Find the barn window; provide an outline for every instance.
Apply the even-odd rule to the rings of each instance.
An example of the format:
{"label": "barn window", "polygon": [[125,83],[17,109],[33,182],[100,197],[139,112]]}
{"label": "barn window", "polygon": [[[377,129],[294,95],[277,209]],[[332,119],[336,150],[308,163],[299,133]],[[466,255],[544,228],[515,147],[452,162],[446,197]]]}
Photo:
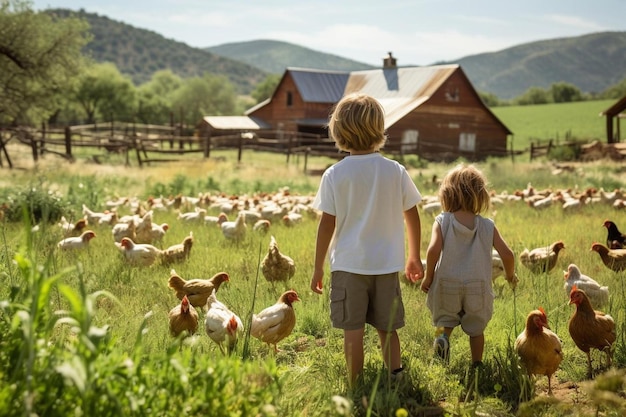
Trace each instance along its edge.
{"label": "barn window", "polygon": [[286,104],[289,108],[290,107],[293,105],[293,97],[292,92],[288,91],[287,93],[286,100]]}
{"label": "barn window", "polygon": [[417,146],[419,134],[418,130],[406,130],[402,133],[401,144],[401,153],[417,153]]}
{"label": "barn window", "polygon": [[461,133],[459,139],[459,150],[463,151],[474,152],[476,149],[476,135],[473,133]]}

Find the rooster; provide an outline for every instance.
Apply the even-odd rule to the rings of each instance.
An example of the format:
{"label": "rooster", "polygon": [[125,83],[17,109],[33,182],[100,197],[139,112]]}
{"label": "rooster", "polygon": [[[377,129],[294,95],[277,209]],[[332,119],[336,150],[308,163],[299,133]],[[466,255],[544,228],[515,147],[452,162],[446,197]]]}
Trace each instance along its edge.
{"label": "rooster", "polygon": [[278,352],[277,344],[292,333],[296,322],[296,318],[292,303],[300,300],[296,292],[292,290],[290,290],[283,293],[275,304],[262,310],[257,314],[253,315],[250,332],[252,336],[269,345],[273,345],[275,354]]}
{"label": "rooster", "polygon": [[546,314],[541,306],[539,309],[531,311],[527,317],[525,329],[515,340],[514,348],[529,375],[545,375],[548,379],[548,394],[552,395],[551,384],[551,377],[557,370],[563,358],[562,344],[558,336],[549,329]]}
{"label": "rooster", "polygon": [[157,262],[162,252],[159,248],[149,244],[143,244],[135,243],[131,238],[123,237],[120,243],[114,242],[128,263],[133,266],[150,266]]}
{"label": "rooster", "polygon": [[607,228],[607,235],[606,244],[609,249],[622,249],[626,242],[626,235],[621,232],[613,221],[609,220],[604,220],[603,227]]}
{"label": "rooster", "polygon": [[266,280],[271,282],[280,281],[288,281],[295,273],[295,269],[296,269],[294,260],[290,257],[281,253],[279,250],[275,237],[271,235],[268,251],[261,263],[261,270]]}
{"label": "rooster", "polygon": [[565,248],[563,241],[559,240],[547,247],[536,248],[529,251],[526,247],[519,255],[520,262],[532,272],[536,274],[546,272],[550,272],[556,265],[558,257],[560,251]]}
{"label": "rooster", "polygon": [[199,316],[195,308],[190,304],[188,299],[185,295],[181,300],[180,304],[170,310],[169,315],[169,328],[172,336],[177,337],[186,330],[187,335],[193,335],[197,331]]}
{"label": "rooster", "polygon": [[223,343],[225,343],[228,353],[232,353],[243,331],[243,325],[241,319],[216,298],[214,288],[207,301],[207,311],[205,319],[205,329],[207,334],[219,347],[223,354],[225,354]]}
{"label": "rooster", "polygon": [[607,365],[610,366],[612,354],[612,346],[616,339],[616,332],[614,319],[609,315],[594,309],[585,292],[574,285],[570,294],[570,299],[569,304],[575,304],[576,310],[569,320],[569,332],[572,339],[578,348],[586,354],[587,358],[587,373],[588,377],[592,377],[592,370],[590,349],[594,348],[605,352],[607,357]]}
{"label": "rooster", "polygon": [[191,249],[193,245],[193,232],[190,232],[189,236],[185,237],[181,243],[171,246],[162,251],[161,258],[162,263],[166,265],[173,263],[181,262],[186,260],[189,258]]}
{"label": "rooster", "polygon": [[87,230],[77,237],[69,237],[65,238],[58,242],[57,247],[62,250],[75,250],[82,249],[88,247],[89,241],[97,236],[93,230]]}
{"label": "rooster", "polygon": [[235,221],[228,221],[221,223],[221,229],[223,234],[226,239],[232,240],[239,241],[246,235],[247,225],[245,221],[245,216],[243,213],[239,213]]}
{"label": "rooster", "polygon": [[592,278],[582,273],[576,264],[570,264],[567,271],[564,271],[564,277],[565,281],[564,286],[567,295],[569,296],[574,285],[581,290],[585,291],[591,303],[596,306],[601,306],[607,304],[609,297],[609,291],[607,286],[602,286]]}
{"label": "rooster", "polygon": [[616,272],[618,272],[626,269],[626,249],[611,249],[599,243],[594,243],[591,248],[591,252],[592,251],[598,252],[601,259],[604,265],[608,268]]}
{"label": "rooster", "polygon": [[170,277],[167,285],[176,292],[176,296],[181,299],[185,296],[187,296],[191,304],[195,307],[205,307],[208,299],[214,289],[217,292],[223,282],[229,281],[229,275],[225,272],[219,272],[209,279],[197,279],[185,280],[179,276],[173,268],[170,273]]}

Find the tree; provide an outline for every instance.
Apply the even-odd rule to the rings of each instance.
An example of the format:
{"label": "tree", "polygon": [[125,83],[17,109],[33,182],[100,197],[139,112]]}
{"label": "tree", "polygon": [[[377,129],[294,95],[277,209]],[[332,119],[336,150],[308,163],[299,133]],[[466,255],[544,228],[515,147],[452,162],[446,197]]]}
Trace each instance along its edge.
{"label": "tree", "polygon": [[601,97],[607,99],[619,99],[626,96],[626,77],[622,81],[608,88],[602,92]]}
{"label": "tree", "polygon": [[97,118],[108,121],[112,118],[122,121],[132,121],[134,116],[136,88],[130,79],[122,75],[114,64],[110,63],[92,64],[80,77],[75,92],[75,97],[85,113],[88,123],[94,123]]}
{"label": "tree", "polygon": [[257,104],[271,97],[274,92],[280,81],[282,76],[277,74],[270,74],[260,83],[259,83],[251,94],[251,96],[255,99]]}
{"label": "tree", "polygon": [[537,87],[530,87],[527,91],[513,101],[519,105],[545,104],[549,102],[549,94],[544,89]]}
{"label": "tree", "polygon": [[555,83],[551,85],[550,92],[554,103],[561,103],[581,101],[583,97],[581,91],[575,86],[571,84],[563,82]]}
{"label": "tree", "polygon": [[0,122],[17,124],[38,122],[58,111],[59,96],[65,94],[75,77],[79,74],[83,64],[81,49],[90,39],[88,25],[85,21],[75,18],[58,19],[54,16],[43,12],[33,12],[30,1],[18,0],[2,0],[0,4]]}
{"label": "tree", "polygon": [[483,92],[479,92],[479,96],[486,106],[491,107],[496,107],[500,105],[501,104],[498,98],[495,94],[491,93]]}
{"label": "tree", "polygon": [[181,78],[169,70],[162,70],[154,73],[148,82],[139,86],[137,99],[138,103],[137,116],[138,120],[144,123],[159,124],[166,124],[170,123],[172,108],[172,102],[175,91],[182,86],[183,82]]}
{"label": "tree", "polygon": [[173,106],[182,122],[188,125],[195,126],[204,116],[211,115],[233,115],[236,107],[236,94],[233,86],[226,77],[207,73],[202,77],[195,77],[186,79],[181,87],[174,93]]}

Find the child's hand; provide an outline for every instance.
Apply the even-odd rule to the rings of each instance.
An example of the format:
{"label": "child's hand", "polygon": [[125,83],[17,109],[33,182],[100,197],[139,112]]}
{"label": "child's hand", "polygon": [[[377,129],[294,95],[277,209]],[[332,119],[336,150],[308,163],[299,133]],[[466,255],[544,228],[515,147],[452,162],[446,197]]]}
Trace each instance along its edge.
{"label": "child's hand", "polygon": [[507,282],[508,281],[511,288],[514,289],[515,289],[519,280],[516,273],[512,276],[514,277],[507,278]]}
{"label": "child's hand", "polygon": [[323,271],[314,271],[311,281],[310,287],[312,291],[316,293],[321,294],[323,293]]}
{"label": "child's hand", "polygon": [[406,266],[405,271],[405,275],[407,279],[413,283],[415,283],[423,278],[424,274],[423,265],[420,259],[414,260],[409,259]]}
{"label": "child's hand", "polygon": [[420,288],[423,292],[428,293],[433,281],[433,279],[431,278],[425,278],[422,282]]}

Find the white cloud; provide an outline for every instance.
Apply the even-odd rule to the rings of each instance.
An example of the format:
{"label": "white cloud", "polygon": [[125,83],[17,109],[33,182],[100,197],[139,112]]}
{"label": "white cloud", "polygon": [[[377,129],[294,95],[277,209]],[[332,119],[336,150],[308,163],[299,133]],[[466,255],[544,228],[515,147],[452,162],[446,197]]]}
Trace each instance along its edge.
{"label": "white cloud", "polygon": [[594,22],[577,16],[559,15],[554,14],[552,15],[548,15],[544,18],[550,22],[553,22],[562,25],[584,30],[606,30],[603,26]]}

